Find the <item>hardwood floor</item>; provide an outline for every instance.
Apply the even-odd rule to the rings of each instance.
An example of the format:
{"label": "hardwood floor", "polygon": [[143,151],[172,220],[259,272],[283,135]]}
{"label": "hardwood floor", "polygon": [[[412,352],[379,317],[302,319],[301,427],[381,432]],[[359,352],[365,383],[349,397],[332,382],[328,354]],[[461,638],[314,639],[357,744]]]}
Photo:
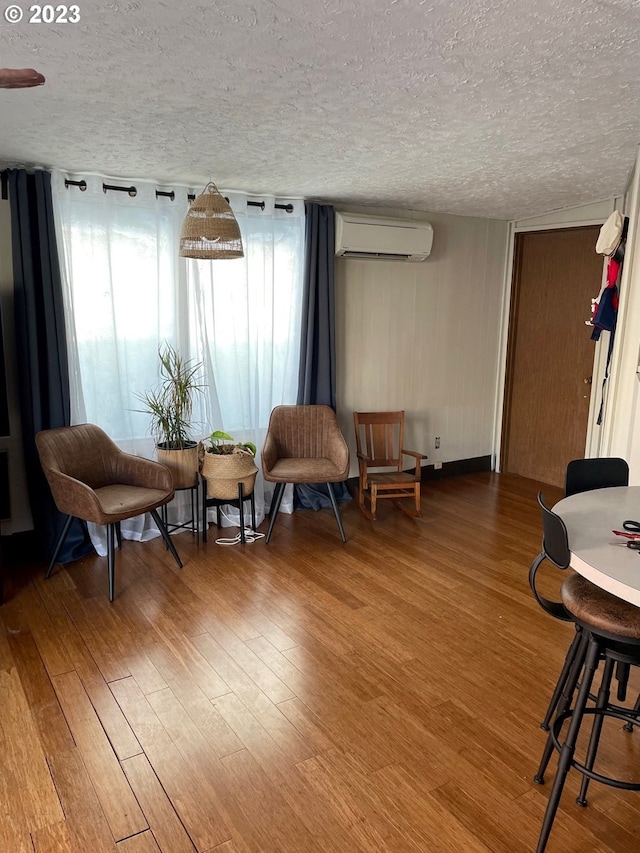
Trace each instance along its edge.
{"label": "hardwood floor", "polygon": [[[407,851],[434,853],[517,853],[534,850],[549,787],[532,783],[545,736],[538,726],[572,634],[571,626],[554,621],[540,610],[527,588],[527,568],[541,545],[536,482],[506,475],[482,474],[432,483],[423,488],[423,518],[413,520],[384,503],[374,524],[363,518],[355,502],[342,508],[348,543],[341,544],[331,511],[301,512],[279,519],[270,545],[217,546],[213,528],[205,546],[186,531],[175,538],[185,566],[179,571],[159,538],[145,544],[126,542],[117,557],[115,602],[108,602],[105,558],[92,557],[60,568],[45,582],[43,566],[12,566],[0,612],[0,851],[15,852],[205,853]],[[547,853],[627,853],[640,848],[640,795],[592,784],[588,809],[576,806],[577,774],[570,775]],[[615,723],[602,740],[602,768],[639,765],[640,733],[626,734]],[[545,495],[554,502],[561,494],[549,486]]]}

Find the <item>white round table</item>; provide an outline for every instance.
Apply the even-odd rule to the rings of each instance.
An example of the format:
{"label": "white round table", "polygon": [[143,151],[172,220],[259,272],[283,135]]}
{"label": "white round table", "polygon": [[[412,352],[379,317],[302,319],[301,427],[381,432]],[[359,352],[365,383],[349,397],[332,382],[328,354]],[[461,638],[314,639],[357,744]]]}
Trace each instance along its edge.
{"label": "white round table", "polygon": [[635,605],[640,607],[640,552],[629,549],[620,544],[612,546],[612,542],[627,543],[627,538],[613,535],[612,529],[621,530],[624,520],[640,520],[640,486],[597,489],[572,495],[560,501],[552,508],[563,520],[567,528],[571,559],[571,567],[578,573],[605,590]]}

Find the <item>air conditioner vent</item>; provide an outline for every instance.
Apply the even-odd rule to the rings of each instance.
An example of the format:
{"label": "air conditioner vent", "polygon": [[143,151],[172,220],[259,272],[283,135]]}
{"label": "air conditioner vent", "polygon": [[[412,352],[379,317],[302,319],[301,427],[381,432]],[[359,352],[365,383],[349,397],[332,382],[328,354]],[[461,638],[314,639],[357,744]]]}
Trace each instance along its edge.
{"label": "air conditioner vent", "polygon": [[402,254],[375,252],[368,252],[349,250],[344,252],[341,256],[350,258],[373,259],[396,260],[406,261],[411,260],[411,256],[406,254]]}
{"label": "air conditioner vent", "polygon": [[433,239],[433,230],[431,224],[423,220],[395,219],[358,214],[336,212],[336,235],[335,254],[340,257],[379,260],[412,261],[424,261],[430,255]]}

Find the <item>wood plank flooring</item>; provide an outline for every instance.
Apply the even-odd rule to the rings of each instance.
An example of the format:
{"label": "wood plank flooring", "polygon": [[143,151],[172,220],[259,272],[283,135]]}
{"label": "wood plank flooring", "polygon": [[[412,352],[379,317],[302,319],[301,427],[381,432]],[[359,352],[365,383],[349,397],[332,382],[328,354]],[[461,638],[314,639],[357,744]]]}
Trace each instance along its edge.
{"label": "wood plank flooring", "polygon": [[[179,571],[159,538],[145,544],[126,541],[117,556],[115,603],[108,602],[105,558],[91,557],[59,568],[48,582],[40,565],[10,567],[0,617],[0,847],[1,853],[195,853],[319,853],[418,853],[523,853],[534,850],[548,791],[532,782],[545,736],[538,726],[572,634],[572,627],[554,621],[540,610],[527,588],[527,568],[541,545],[536,483],[508,475],[482,474],[425,484],[422,519],[409,519],[388,503],[381,506],[377,523],[366,521],[354,502],[342,508],[348,543],[341,543],[331,511],[301,512],[279,518],[271,544],[219,547],[212,527],[206,546],[185,531],[174,538],[185,566]],[[579,782],[572,774],[551,837],[547,853],[626,853],[640,849],[640,795],[592,784],[588,809],[574,804]],[[602,740],[602,769],[639,767],[640,733],[626,734],[615,723]],[[545,495],[554,502],[561,493],[549,487]]]}

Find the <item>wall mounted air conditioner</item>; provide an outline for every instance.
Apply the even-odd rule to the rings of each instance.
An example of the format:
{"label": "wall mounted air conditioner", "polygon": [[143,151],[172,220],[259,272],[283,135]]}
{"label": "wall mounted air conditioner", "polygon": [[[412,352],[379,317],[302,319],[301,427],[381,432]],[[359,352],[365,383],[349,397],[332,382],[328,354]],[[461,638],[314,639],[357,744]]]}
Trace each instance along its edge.
{"label": "wall mounted air conditioner", "polygon": [[350,258],[413,261],[423,261],[428,257],[431,251],[433,239],[433,229],[429,222],[409,219],[394,219],[353,213],[335,212],[335,256]]}

